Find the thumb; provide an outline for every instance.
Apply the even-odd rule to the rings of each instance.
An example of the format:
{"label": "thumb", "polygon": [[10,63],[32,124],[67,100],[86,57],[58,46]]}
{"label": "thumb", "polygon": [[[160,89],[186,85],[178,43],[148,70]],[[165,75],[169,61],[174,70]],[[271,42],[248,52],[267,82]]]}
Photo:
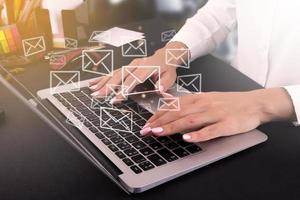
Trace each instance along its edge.
{"label": "thumb", "polygon": [[156,83],[157,87],[159,87],[160,88],[160,92],[165,92],[170,88],[172,87],[176,80],[177,74],[176,76],[176,71],[167,71],[163,73],[160,76],[160,81],[157,81]]}

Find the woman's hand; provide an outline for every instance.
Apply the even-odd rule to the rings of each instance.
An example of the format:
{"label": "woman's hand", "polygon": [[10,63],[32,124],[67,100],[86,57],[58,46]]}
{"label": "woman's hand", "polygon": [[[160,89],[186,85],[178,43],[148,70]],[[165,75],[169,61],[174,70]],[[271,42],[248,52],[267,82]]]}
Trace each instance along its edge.
{"label": "woman's hand", "polygon": [[[160,88],[160,92],[162,93],[169,89],[175,82],[177,76],[176,71],[176,67],[172,66],[167,66],[165,62],[165,53],[167,48],[186,48],[183,43],[176,42],[172,42],[165,47],[156,51],[155,55],[145,58],[141,58],[133,60],[128,66],[160,66],[160,85],[157,85],[157,88]],[[97,98],[98,97],[108,96],[110,94],[106,94],[106,85],[122,85],[122,69],[114,70],[114,75],[111,77],[108,76],[102,77],[90,83],[90,89],[94,92],[90,95]],[[151,74],[152,71],[146,71],[142,68],[135,68],[132,72],[136,77],[142,80]],[[124,83],[128,85],[133,81],[128,76],[124,78]],[[153,81],[157,82],[158,74],[154,74],[152,78]],[[119,96],[114,98],[117,99],[123,99]],[[113,98],[111,102],[115,102]]]}
{"label": "woman's hand", "polygon": [[279,88],[277,89],[271,89],[257,90],[249,92],[222,92],[200,93],[182,97],[180,99],[181,110],[177,112],[158,112],[151,117],[146,125],[141,132],[143,135],[152,133],[157,136],[163,136],[181,132],[185,132],[183,139],[189,142],[200,142],[223,136],[227,136],[246,132],[254,129],[263,123],[275,120],[283,120],[292,119],[294,112],[293,106],[289,96],[284,89]]}

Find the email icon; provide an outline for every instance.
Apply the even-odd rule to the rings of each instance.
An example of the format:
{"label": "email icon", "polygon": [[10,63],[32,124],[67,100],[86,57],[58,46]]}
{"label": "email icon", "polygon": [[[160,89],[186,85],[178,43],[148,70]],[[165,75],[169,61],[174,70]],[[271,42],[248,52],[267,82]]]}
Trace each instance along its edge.
{"label": "email icon", "polygon": [[170,41],[176,34],[176,30],[167,30],[169,31],[162,32],[161,35],[161,41],[164,42]]}
{"label": "email icon", "polygon": [[122,87],[122,85],[108,84],[106,86],[106,101],[110,101],[113,97],[117,98],[114,100],[119,101],[125,100],[128,98],[125,96],[123,96]]}
{"label": "email icon", "polygon": [[68,49],[74,49],[78,48],[78,41],[75,39],[66,37],[65,40],[65,48]]}
{"label": "email icon", "polygon": [[88,41],[88,42],[93,43],[110,43],[111,39],[111,32],[109,31],[94,31],[91,35]]}
{"label": "email icon", "polygon": [[166,49],[166,65],[173,66],[177,67],[182,68],[188,69],[190,66],[190,54],[188,49]]}
{"label": "email icon", "polygon": [[110,108],[100,108],[100,127],[103,128],[119,131],[132,132],[133,128],[133,113],[130,111],[126,110],[122,110]]}
{"label": "email icon", "polygon": [[180,105],[179,98],[175,97],[176,98],[161,98],[159,99],[158,108],[157,110],[160,111],[180,111]]}
{"label": "email icon", "polygon": [[54,94],[65,90],[68,89],[71,91],[79,91],[80,89],[80,72],[78,71],[51,71],[50,74],[50,90],[51,94]]}
{"label": "email icon", "polygon": [[91,104],[90,108],[94,110],[100,109],[101,105],[102,104],[104,104],[98,99],[92,98]]}
{"label": "email icon", "polygon": [[66,56],[64,55],[51,55],[50,58],[50,65],[57,65],[62,66],[66,65]]}
{"label": "email icon", "polygon": [[122,56],[125,57],[147,57],[147,43],[145,39],[140,39],[135,41],[134,41],[126,44],[122,46]]}
{"label": "email icon", "polygon": [[75,110],[70,110],[70,111],[67,116],[66,122],[67,124],[75,127],[79,129],[82,129],[85,121],[86,121],[86,118],[77,111]]}
{"label": "email icon", "polygon": [[42,36],[39,37],[31,38],[23,40],[22,39],[22,44],[25,57],[26,56],[31,56],[36,54],[41,53],[46,51],[46,47],[44,37]]}
{"label": "email icon", "polygon": [[195,74],[191,75],[186,75],[178,76],[177,79],[177,91],[180,92],[188,92],[187,88],[188,89],[193,92],[201,92],[202,75],[200,74]]}
{"label": "email icon", "polygon": [[[153,92],[161,90],[160,89],[160,67],[158,66],[124,66],[122,69],[122,88],[123,96],[124,96],[149,93]],[[132,72],[136,69],[144,70],[147,75],[148,73],[148,75],[142,78],[141,78],[137,76]],[[152,79],[153,75],[158,75],[158,79],[155,83]],[[127,80],[133,80],[129,83],[125,82],[125,78]],[[148,85],[144,84],[147,80]]]}
{"label": "email icon", "polygon": [[86,72],[95,73],[93,74],[112,76],[113,74],[113,50],[83,50],[82,53],[82,70]]}

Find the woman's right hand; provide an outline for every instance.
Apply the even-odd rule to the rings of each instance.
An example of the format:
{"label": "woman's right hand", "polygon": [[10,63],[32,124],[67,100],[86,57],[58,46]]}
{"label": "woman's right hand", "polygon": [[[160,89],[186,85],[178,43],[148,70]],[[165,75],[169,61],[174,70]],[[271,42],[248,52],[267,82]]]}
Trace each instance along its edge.
{"label": "woman's right hand", "polygon": [[[160,84],[160,85],[155,85],[159,88],[161,93],[163,93],[169,89],[175,83],[177,75],[176,71],[176,67],[166,65],[165,60],[165,53],[167,48],[184,48],[184,44],[176,42],[172,42],[165,47],[156,51],[154,55],[146,58],[139,58],[132,61],[128,66],[160,66]],[[111,94],[106,94],[107,89],[107,85],[122,85],[122,69],[117,69],[119,70],[115,70],[113,76],[105,76],[91,82],[90,83],[90,88],[93,92],[91,95],[96,98],[103,97]],[[146,70],[138,67],[133,69],[131,73],[141,80],[147,78],[152,72],[152,70]],[[128,77],[124,77],[124,84],[129,83],[129,86],[132,81],[131,76],[126,76]],[[158,78],[158,74],[153,74],[151,79],[158,84],[159,82],[157,82]],[[117,97],[117,99],[122,99],[122,97]]]}

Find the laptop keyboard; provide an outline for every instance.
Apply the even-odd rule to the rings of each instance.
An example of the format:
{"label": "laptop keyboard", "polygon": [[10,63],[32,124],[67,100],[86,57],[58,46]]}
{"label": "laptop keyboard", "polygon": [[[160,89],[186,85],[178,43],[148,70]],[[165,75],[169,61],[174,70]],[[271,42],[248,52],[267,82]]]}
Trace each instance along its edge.
{"label": "laptop keyboard", "polygon": [[[96,135],[99,140],[105,145],[131,169],[134,173],[138,174],[174,161],[181,158],[200,152],[201,148],[197,145],[185,142],[182,138],[181,134],[177,134],[169,136],[158,137],[152,136],[141,136],[140,131],[152,114],[138,105],[137,103],[129,99],[118,105],[112,105],[103,99],[98,99],[97,103],[98,107],[92,107],[92,99],[90,96],[91,92],[89,88],[82,88],[80,91],[55,94],[54,97],[73,113],[75,117],[80,120],[84,119],[83,125]],[[129,111],[132,113],[132,131],[122,131],[119,129],[121,125],[117,123],[113,124],[109,124],[110,128],[102,128],[100,120],[100,108],[105,108],[114,110]],[[110,116],[101,115],[101,120]],[[114,115],[118,115],[118,112],[112,112],[109,114]]]}

